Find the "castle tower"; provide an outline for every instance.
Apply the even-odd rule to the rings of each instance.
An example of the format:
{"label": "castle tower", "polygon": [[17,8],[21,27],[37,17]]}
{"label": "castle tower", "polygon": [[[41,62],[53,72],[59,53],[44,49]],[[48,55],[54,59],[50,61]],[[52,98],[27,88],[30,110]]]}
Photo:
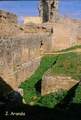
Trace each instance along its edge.
{"label": "castle tower", "polygon": [[50,1],[46,0],[40,0],[39,11],[39,16],[41,16],[43,20],[43,22],[47,22],[49,19],[49,11],[48,2]]}
{"label": "castle tower", "polygon": [[57,19],[58,15],[58,1],[60,0],[40,0],[39,14],[43,19],[43,22],[51,21],[55,21]]}

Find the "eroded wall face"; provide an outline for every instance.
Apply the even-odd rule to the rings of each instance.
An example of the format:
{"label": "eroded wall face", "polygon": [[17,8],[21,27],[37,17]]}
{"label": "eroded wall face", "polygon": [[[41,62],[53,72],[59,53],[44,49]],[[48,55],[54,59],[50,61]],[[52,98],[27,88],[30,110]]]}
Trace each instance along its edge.
{"label": "eroded wall face", "polygon": [[54,51],[59,50],[57,51],[64,49],[72,47],[72,46],[81,45],[81,39],[80,35],[81,31],[80,33],[81,29],[80,25],[81,27],[81,22],[80,22],[76,20],[77,21],[68,18],[64,19],[66,18],[62,19],[62,20],[57,22],[57,23],[54,24],[53,29],[54,33],[53,33],[51,38],[52,40],[52,47],[53,51],[56,50]]}
{"label": "eroded wall face", "polygon": [[48,1],[46,0],[40,0],[39,13],[39,14],[42,18],[44,23],[45,22],[49,21],[49,10]]}
{"label": "eroded wall face", "polygon": [[53,22],[57,21],[58,17],[58,0],[50,0],[49,3],[49,12],[50,10],[49,19],[51,21],[55,21]]}
{"label": "eroded wall face", "polygon": [[5,21],[12,23],[16,23],[15,24],[17,23],[17,16],[15,14],[11,13],[1,10],[0,11],[0,22]]}
{"label": "eroded wall face", "polygon": [[[37,68],[39,66],[41,57],[40,58],[41,52],[42,52],[46,51],[48,47],[49,45],[49,48],[50,48],[49,44],[48,44],[49,38],[48,40],[48,35],[46,34],[47,35],[42,34],[42,35],[37,34],[35,35],[34,34],[20,38],[18,37],[4,39],[4,37],[0,39],[0,76],[14,89],[16,89],[21,82],[22,82],[32,74]],[[41,40],[43,44],[42,45],[41,47]]]}
{"label": "eroded wall face", "polygon": [[57,18],[58,14],[57,10],[58,12],[58,0],[40,0],[39,14],[43,19],[43,22],[52,21],[54,22]]}
{"label": "eroded wall face", "polygon": [[61,90],[69,90],[78,83],[78,81],[74,79],[70,78],[72,77],[64,76],[60,75],[62,76],[55,76],[57,75],[53,76],[48,74],[46,75],[44,75],[42,80],[41,89],[41,94],[42,96],[52,93],[57,92]]}

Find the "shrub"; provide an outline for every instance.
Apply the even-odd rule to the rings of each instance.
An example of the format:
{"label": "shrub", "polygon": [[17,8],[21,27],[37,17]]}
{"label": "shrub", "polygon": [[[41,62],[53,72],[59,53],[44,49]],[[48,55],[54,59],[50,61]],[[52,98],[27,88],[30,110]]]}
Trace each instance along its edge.
{"label": "shrub", "polygon": [[79,85],[76,90],[75,95],[73,99],[73,103],[77,103],[77,104],[81,103],[81,85]]}
{"label": "shrub", "polygon": [[50,95],[43,96],[39,99],[37,103],[38,105],[50,108],[54,108],[56,104],[57,105],[60,101],[61,102],[62,99],[66,96],[67,92],[63,90],[61,90],[59,91],[54,93],[48,94]]}

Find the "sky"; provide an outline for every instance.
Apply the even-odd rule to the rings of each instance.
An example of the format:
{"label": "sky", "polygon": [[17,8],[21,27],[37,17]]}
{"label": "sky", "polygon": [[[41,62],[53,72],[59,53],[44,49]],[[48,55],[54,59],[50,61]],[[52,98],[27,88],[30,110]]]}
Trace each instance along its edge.
{"label": "sky", "polygon": [[59,9],[59,11],[61,15],[66,16],[77,19],[81,19],[81,0],[60,0]]}
{"label": "sky", "polygon": [[27,16],[25,15],[29,16],[34,15],[35,17],[38,13],[38,9],[37,9],[39,1],[35,0],[26,0],[28,1],[24,0],[26,1],[22,0],[23,1],[16,0],[12,0],[10,1],[0,1],[0,9],[1,9],[13,12],[20,16]]}
{"label": "sky", "polygon": [[[17,0],[5,0],[7,1],[2,0],[1,2],[0,0],[0,9],[10,11],[18,15],[20,20],[22,20],[24,16],[37,16],[38,14],[38,12],[39,0],[24,0],[26,1],[22,0],[21,1]],[[58,0],[60,1],[59,8],[59,13],[64,16],[68,16],[76,19],[81,19],[81,0]]]}
{"label": "sky", "polygon": [[38,16],[38,11],[39,1],[37,0],[24,0],[26,1],[22,0],[22,1],[17,0],[13,0],[11,1],[0,1],[0,9],[3,10],[9,11],[16,14],[18,17],[19,22],[22,22],[23,21],[23,17],[26,16]]}

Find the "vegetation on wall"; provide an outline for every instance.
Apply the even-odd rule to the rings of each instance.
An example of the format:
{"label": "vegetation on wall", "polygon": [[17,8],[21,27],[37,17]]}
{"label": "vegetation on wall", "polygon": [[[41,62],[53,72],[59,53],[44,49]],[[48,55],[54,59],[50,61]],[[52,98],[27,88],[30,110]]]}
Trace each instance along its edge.
{"label": "vegetation on wall", "polygon": [[76,90],[75,95],[73,99],[73,103],[79,103],[77,104],[81,103],[81,85],[79,85]]}

